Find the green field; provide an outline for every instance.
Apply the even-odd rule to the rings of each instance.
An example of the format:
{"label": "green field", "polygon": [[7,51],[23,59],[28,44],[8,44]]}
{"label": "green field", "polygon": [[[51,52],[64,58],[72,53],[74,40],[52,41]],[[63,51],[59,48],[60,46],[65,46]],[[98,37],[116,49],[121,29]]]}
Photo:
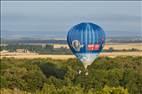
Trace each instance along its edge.
{"label": "green field", "polygon": [[[88,73],[89,73],[86,77],[85,72],[83,65],[79,62],[79,61],[75,59],[61,60],[56,60],[48,58],[46,59],[25,59],[5,58],[1,58],[0,69],[1,90],[1,94],[142,94],[142,57],[135,57],[128,56],[124,57],[117,57],[113,58],[105,57],[99,57],[92,65],[88,67]],[[79,71],[83,71],[80,73],[79,75]]]}

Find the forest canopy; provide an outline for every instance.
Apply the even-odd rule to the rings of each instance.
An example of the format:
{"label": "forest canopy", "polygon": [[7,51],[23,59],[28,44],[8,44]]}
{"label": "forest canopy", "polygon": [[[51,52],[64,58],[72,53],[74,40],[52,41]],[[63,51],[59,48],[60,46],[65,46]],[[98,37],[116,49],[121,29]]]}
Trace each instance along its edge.
{"label": "forest canopy", "polygon": [[142,94],[142,57],[132,57],[129,56],[125,57],[117,57],[113,58],[105,57],[100,57],[97,59],[95,61],[92,65],[88,67],[88,73],[89,73],[86,77],[85,72],[83,65],[76,59],[60,60],[54,60],[49,58],[45,59],[23,59],[5,58],[1,58],[0,76],[1,86],[0,91],[1,89],[2,94],[14,94],[14,92],[17,92],[17,94]]}

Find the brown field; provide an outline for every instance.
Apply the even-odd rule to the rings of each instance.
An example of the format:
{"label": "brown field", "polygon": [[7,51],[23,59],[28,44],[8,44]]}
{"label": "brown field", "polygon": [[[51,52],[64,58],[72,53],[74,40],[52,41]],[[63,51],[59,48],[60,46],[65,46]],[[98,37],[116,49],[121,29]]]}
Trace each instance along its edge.
{"label": "brown field", "polygon": [[[60,59],[64,59],[75,58],[75,56],[73,55],[42,55],[34,54],[30,54],[22,53],[24,54],[16,55],[1,55],[1,58],[6,57],[11,57],[21,59],[26,58],[26,59],[41,58],[45,58]],[[142,52],[104,52],[106,53],[102,53],[98,56],[102,57],[109,56],[109,57],[124,56],[142,56]]]}
{"label": "brown field", "polygon": [[108,43],[110,44],[106,44],[104,48],[105,49],[107,49],[111,47],[117,50],[130,49],[134,48],[140,50],[142,50],[142,43]]}

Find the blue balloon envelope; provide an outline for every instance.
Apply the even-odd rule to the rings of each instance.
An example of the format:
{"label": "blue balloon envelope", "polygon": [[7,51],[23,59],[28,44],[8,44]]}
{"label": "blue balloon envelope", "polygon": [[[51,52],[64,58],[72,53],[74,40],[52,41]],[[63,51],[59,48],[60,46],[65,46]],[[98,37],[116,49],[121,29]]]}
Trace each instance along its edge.
{"label": "blue balloon envelope", "polygon": [[67,42],[70,48],[73,53],[83,64],[85,68],[86,69],[88,65],[91,65],[96,58],[97,58],[99,53],[100,53],[104,46],[105,40],[105,33],[101,27],[95,24],[91,23],[81,23],[79,24],[78,24],[72,27],[69,31],[67,37]]}

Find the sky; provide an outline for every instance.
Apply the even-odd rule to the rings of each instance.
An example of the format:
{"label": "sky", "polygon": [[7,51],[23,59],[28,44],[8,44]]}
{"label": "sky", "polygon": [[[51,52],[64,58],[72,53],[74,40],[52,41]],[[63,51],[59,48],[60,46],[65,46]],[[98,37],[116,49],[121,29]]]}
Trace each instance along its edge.
{"label": "sky", "polygon": [[102,27],[105,32],[107,37],[121,37],[119,36],[128,37],[133,37],[142,36],[142,1],[1,1],[1,37],[7,39],[18,39],[25,38],[46,39],[66,39],[67,33],[69,29],[73,26],[82,22],[91,22],[96,24]]}

